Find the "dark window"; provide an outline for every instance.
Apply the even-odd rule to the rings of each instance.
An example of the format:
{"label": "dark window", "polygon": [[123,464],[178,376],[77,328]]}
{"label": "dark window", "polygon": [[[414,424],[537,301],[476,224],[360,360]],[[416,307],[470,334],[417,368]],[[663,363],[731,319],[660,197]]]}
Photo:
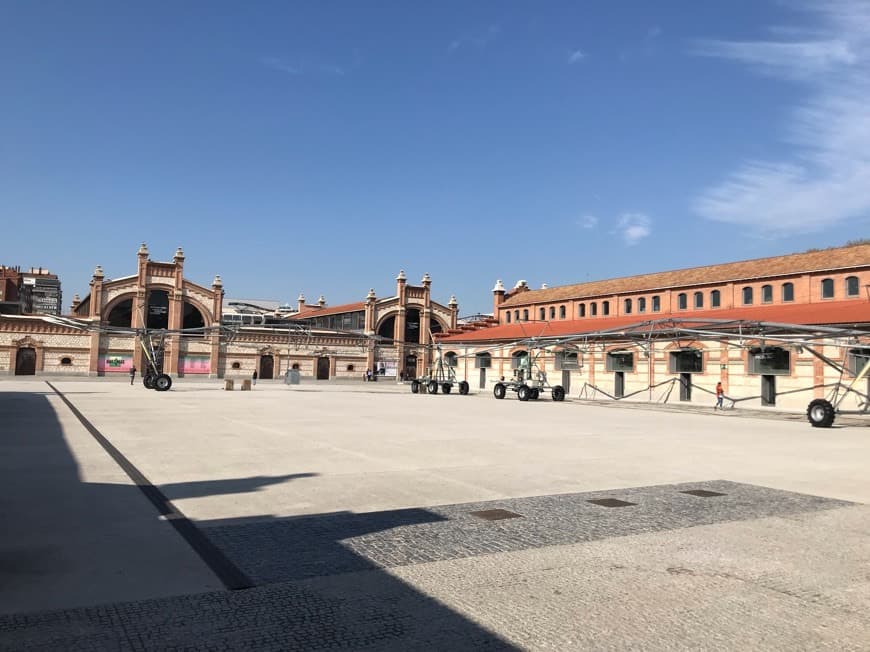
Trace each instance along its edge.
{"label": "dark window", "polygon": [[72,365],[72,359],[69,357],[64,357],[60,359],[60,365],[64,366],[68,366]]}
{"label": "dark window", "polygon": [[132,324],[132,314],[133,300],[130,298],[121,301],[113,307],[108,317],[108,322],[110,326],[127,327],[129,328]]}
{"label": "dark window", "polygon": [[578,309],[578,313],[579,317],[583,318],[586,317],[586,305],[584,304],[579,304]]}
{"label": "dark window", "polygon": [[670,373],[694,373],[703,371],[703,360],[702,351],[695,349],[683,349],[683,350],[671,352],[669,358],[669,369]]}
{"label": "dark window", "polygon": [[529,311],[528,309],[524,309],[523,312],[523,321],[524,321],[528,322],[529,318]]}
{"label": "dark window", "polygon": [[545,308],[541,307],[539,310],[539,320],[544,321],[546,317]]}
{"label": "dark window", "polygon": [[719,290],[712,290],[710,296],[710,301],[711,307],[715,308],[720,307],[721,297]]}
{"label": "dark window", "polygon": [[566,370],[579,369],[578,353],[571,351],[557,351],[555,355],[554,364],[556,370]]}
{"label": "dark window", "polygon": [[593,302],[593,303],[590,304],[590,315],[592,316],[596,316],[597,314],[597,304]]}
{"label": "dark window", "polygon": [[870,347],[864,348],[854,348],[849,350],[848,355],[847,367],[853,376],[855,376],[861,372],[866,364],[870,361]]}
{"label": "dark window", "polygon": [[642,297],[638,299],[638,303],[637,307],[639,313],[643,313],[646,312],[646,299]]}
{"label": "dark window", "polygon": [[602,304],[602,315],[609,315],[610,310],[609,309],[609,301],[603,301]]}
{"label": "dark window", "polygon": [[749,350],[749,373],[753,374],[776,375],[786,375],[790,374],[790,352],[780,347],[766,347],[764,348],[754,348]]}
{"label": "dark window", "polygon": [[694,308],[704,308],[704,300],[703,293],[699,291],[696,291],[693,296],[694,302],[693,301]]}
{"label": "dark window", "polygon": [[761,289],[762,303],[767,304],[773,302],[773,290],[772,285],[763,285]]}
{"label": "dark window", "polygon": [[662,309],[661,308],[660,296],[657,295],[652,297],[652,311],[654,312],[658,312]]}
{"label": "dark window", "polygon": [[514,320],[518,322],[520,319],[520,315],[519,310],[515,310],[514,313]]}
{"label": "dark window", "polygon": [[678,293],[678,310],[687,310],[687,297],[686,293]]}
{"label": "dark window", "polygon": [[348,364],[346,367],[346,371],[351,372],[353,372],[355,368],[353,364]]}
{"label": "dark window", "polygon": [[510,311],[506,311],[505,316],[506,314],[506,323],[511,323],[511,315]]}
{"label": "dark window", "polygon": [[623,310],[624,314],[631,314],[632,310],[632,300],[629,298],[625,299],[624,300],[624,308]]}
{"label": "dark window", "polygon": [[859,281],[858,277],[854,276],[850,276],[845,279],[845,295],[851,297],[859,295]]}
{"label": "dark window", "polygon": [[565,319],[566,317],[566,308],[564,305],[559,307],[559,318],[561,319]]}
{"label": "dark window", "polygon": [[168,292],[161,290],[152,290],[149,294],[148,299],[146,319],[146,326],[150,329],[168,329]]}
{"label": "dark window", "polygon": [[550,320],[556,319],[555,318],[555,307],[552,307],[552,305],[549,309],[549,316]]}
{"label": "dark window", "polygon": [[204,329],[200,331],[192,333],[186,333],[186,335],[196,335],[203,336],[205,335],[204,331],[205,323],[202,313],[195,307],[191,304],[185,301],[183,308],[183,316],[182,329]]}
{"label": "dark window", "polygon": [[609,352],[606,357],[606,371],[627,371],[632,372],[634,369],[634,354],[630,352],[620,351],[615,351],[613,352]]}
{"label": "dark window", "polygon": [[444,356],[444,360],[446,364],[450,367],[456,367],[458,364],[458,358],[456,352],[447,352]]}
{"label": "dark window", "polygon": [[834,298],[834,283],[833,279],[828,278],[821,281],[821,298]]}
{"label": "dark window", "polygon": [[744,287],[742,290],[742,301],[743,305],[753,305],[753,288],[749,287]]}
{"label": "dark window", "polygon": [[238,362],[233,362],[231,366],[232,369],[236,370],[241,368],[241,364]]}
{"label": "dark window", "polygon": [[291,367],[291,369],[295,370],[299,370],[300,368],[300,367],[299,363],[293,363]]}
{"label": "dark window", "polygon": [[524,369],[528,368],[528,351],[518,351],[513,353],[511,357],[511,369]]}
{"label": "dark window", "polygon": [[794,302],[794,286],[792,282],[787,282],[782,285],[782,302]]}
{"label": "dark window", "polygon": [[475,355],[475,368],[490,368],[492,365],[491,355],[488,353],[480,353]]}

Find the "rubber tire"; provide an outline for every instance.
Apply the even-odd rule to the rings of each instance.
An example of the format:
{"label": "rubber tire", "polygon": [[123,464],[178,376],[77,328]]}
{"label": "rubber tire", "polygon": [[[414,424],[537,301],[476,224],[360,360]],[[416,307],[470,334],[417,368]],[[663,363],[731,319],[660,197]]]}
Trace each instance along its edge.
{"label": "rubber tire", "polygon": [[828,428],[833,424],[835,417],[835,411],[832,404],[828,401],[824,399],[815,399],[808,404],[807,413],[807,417],[810,423],[814,427],[819,427]]}
{"label": "rubber tire", "polygon": [[169,375],[165,374],[159,374],[154,381],[154,389],[159,392],[167,391],[171,388],[172,384],[172,379]]}
{"label": "rubber tire", "polygon": [[506,394],[506,386],[501,383],[497,383],[494,387],[493,394],[496,399],[504,399]]}
{"label": "rubber tire", "polygon": [[154,389],[155,387],[154,383],[156,378],[155,376],[149,374],[142,377],[142,381],[144,386],[148,389]]}
{"label": "rubber tire", "polygon": [[531,388],[526,385],[520,385],[517,390],[517,396],[519,400],[524,402],[529,400],[531,392]]}
{"label": "rubber tire", "polygon": [[459,394],[462,395],[467,395],[469,392],[469,383],[465,381],[460,381],[458,388]]}
{"label": "rubber tire", "polygon": [[565,395],[565,391],[563,387],[559,385],[557,385],[552,388],[552,400],[558,402],[564,401]]}
{"label": "rubber tire", "polygon": [[437,394],[438,390],[438,385],[437,381],[433,381],[435,380],[429,382],[427,387],[429,395],[430,394]]}
{"label": "rubber tire", "polygon": [[530,400],[538,400],[540,395],[540,392],[538,388],[531,388],[530,393]]}
{"label": "rubber tire", "polygon": [[413,380],[410,385],[410,387],[411,393],[416,394],[420,391],[420,384],[417,380]]}
{"label": "rubber tire", "polygon": [[450,394],[452,389],[452,385],[449,383],[443,383],[441,386],[441,390],[443,394]]}

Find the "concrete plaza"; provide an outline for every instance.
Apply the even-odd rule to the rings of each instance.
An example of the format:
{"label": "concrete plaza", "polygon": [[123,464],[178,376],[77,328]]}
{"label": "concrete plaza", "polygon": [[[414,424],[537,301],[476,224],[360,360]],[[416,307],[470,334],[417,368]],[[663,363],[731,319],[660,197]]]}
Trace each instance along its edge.
{"label": "concrete plaza", "polygon": [[470,395],[411,395],[407,386],[390,383],[306,383],[296,386],[260,382],[251,392],[225,392],[220,382],[181,380],[166,394],[106,379],[9,379],[0,380],[0,512],[0,649],[116,650],[163,649],[687,649],[870,649],[870,420],[842,420],[829,430],[811,428],[799,415],[761,418],[734,411],[623,408],[579,402],[495,400],[488,391]]}

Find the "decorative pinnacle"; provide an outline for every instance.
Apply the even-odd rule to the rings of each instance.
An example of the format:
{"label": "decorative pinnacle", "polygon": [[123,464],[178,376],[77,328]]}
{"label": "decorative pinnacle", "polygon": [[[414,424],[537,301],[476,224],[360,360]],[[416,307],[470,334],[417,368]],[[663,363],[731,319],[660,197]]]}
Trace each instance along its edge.
{"label": "decorative pinnacle", "polygon": [[104,273],[103,268],[99,265],[97,265],[92,276],[101,278],[104,277]]}
{"label": "decorative pinnacle", "polygon": [[222,287],[222,280],[220,275],[215,275],[213,282],[213,287]]}
{"label": "decorative pinnacle", "polygon": [[300,293],[298,297],[297,296],[297,301],[305,302],[305,297],[303,293]]}
{"label": "decorative pinnacle", "polygon": [[492,291],[495,293],[496,292],[505,292],[505,288],[501,279],[498,279]]}
{"label": "decorative pinnacle", "polygon": [[321,294],[318,299],[318,305],[322,307],[323,306],[326,304],[326,299],[325,301],[324,295]]}
{"label": "decorative pinnacle", "polygon": [[455,296],[456,295],[451,295],[450,300],[449,298],[448,306],[453,307],[457,306],[458,304],[457,300]]}
{"label": "decorative pinnacle", "polygon": [[145,242],[142,242],[138,251],[138,255],[147,256],[149,252],[147,246]]}
{"label": "decorative pinnacle", "polygon": [[431,283],[431,278],[428,272],[426,273],[425,273],[422,279],[422,284],[427,284]]}
{"label": "decorative pinnacle", "polygon": [[367,300],[375,300],[376,298],[375,292],[373,288],[371,288],[368,293],[366,297]]}
{"label": "decorative pinnacle", "polygon": [[183,259],[184,257],[184,253],[182,247],[178,246],[176,250],[174,257],[174,258],[179,259]]}
{"label": "decorative pinnacle", "polygon": [[397,281],[402,281],[402,282],[406,281],[406,275],[404,270],[401,270],[396,278]]}

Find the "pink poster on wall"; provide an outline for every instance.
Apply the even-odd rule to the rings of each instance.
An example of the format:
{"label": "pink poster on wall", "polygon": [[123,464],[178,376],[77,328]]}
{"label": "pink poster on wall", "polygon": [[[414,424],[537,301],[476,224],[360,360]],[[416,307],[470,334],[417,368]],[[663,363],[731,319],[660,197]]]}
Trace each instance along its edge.
{"label": "pink poster on wall", "polygon": [[129,373],[129,371],[132,366],[132,355],[110,354],[101,354],[98,359],[98,372],[110,373],[117,372]]}
{"label": "pink poster on wall", "polygon": [[185,375],[192,374],[210,374],[210,359],[208,355],[192,355],[188,354],[181,357],[179,363],[180,373]]}

